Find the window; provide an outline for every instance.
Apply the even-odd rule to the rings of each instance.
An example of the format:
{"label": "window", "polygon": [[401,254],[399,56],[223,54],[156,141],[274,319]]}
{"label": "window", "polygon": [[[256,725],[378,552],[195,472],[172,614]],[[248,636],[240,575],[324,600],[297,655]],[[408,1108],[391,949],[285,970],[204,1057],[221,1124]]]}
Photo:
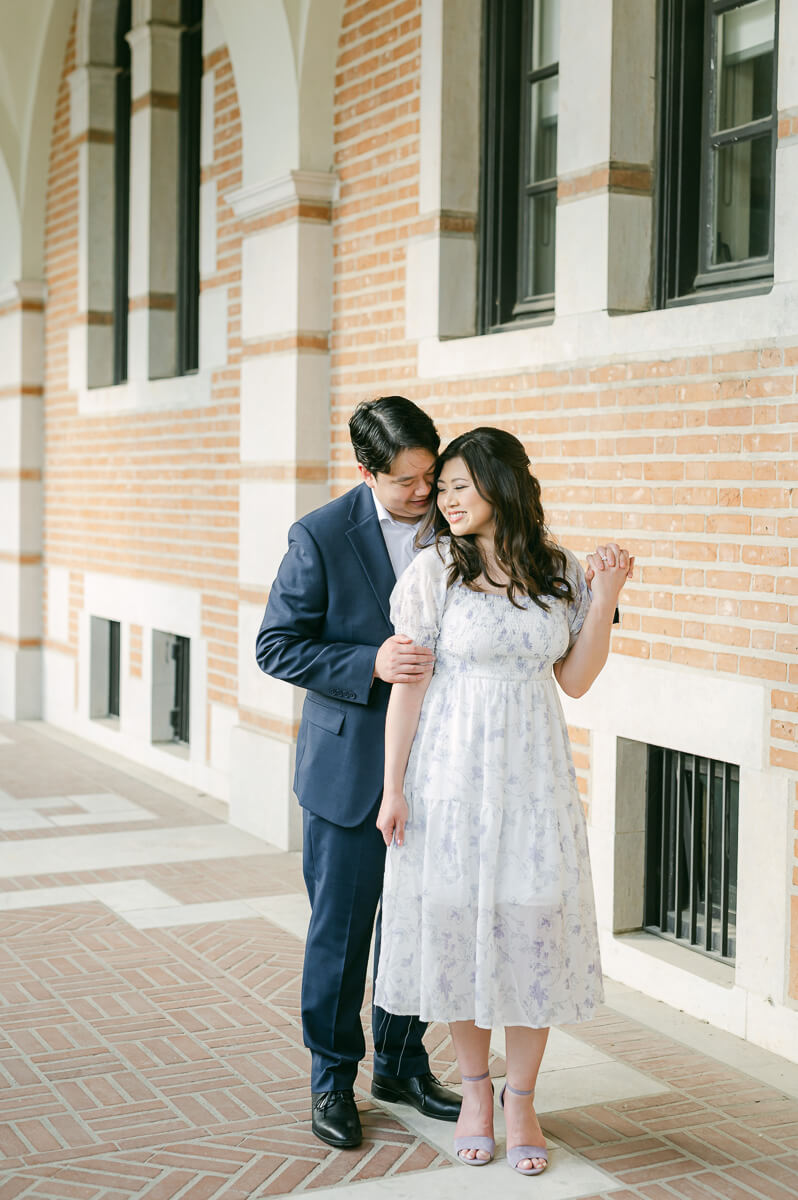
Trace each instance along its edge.
{"label": "window", "polygon": [[738,766],[654,746],[648,746],[645,894],[645,928],[729,963],[735,960],[739,770]]}
{"label": "window", "polygon": [[108,715],[119,718],[120,713],[120,685],[121,629],[119,621],[109,621],[108,690]]}
{"label": "window", "polygon": [[121,627],[120,622],[92,616],[90,627],[90,683],[89,706],[91,719],[120,718],[120,687]]}
{"label": "window", "polygon": [[487,0],[485,5],[484,60],[485,97],[481,223],[480,323],[483,331],[550,314],[554,305],[559,33],[559,0]]}
{"label": "window", "polygon": [[153,630],[152,678],[152,741],[188,745],[190,738],[190,639],[180,635]]}
{"label": "window", "polygon": [[199,223],[200,169],[200,128],[202,61],[202,0],[182,0],[182,21],[179,113],[178,244],[177,325],[177,374],[183,374],[197,370],[199,361]]}
{"label": "window", "polygon": [[190,710],[189,699],[190,677],[190,641],[187,637],[176,636],[172,646],[172,656],[175,665],[174,680],[174,702],[170,717],[170,721],[175,742],[189,743],[189,722]]}
{"label": "window", "polygon": [[667,0],[662,6],[660,203],[659,300],[662,305],[706,294],[707,289],[726,288],[760,290],[772,279],[774,175],[777,121],[776,90],[777,0]]}
{"label": "window", "polygon": [[116,38],[116,64],[118,72],[116,78],[114,152],[114,244],[113,315],[113,384],[127,380],[128,271],[129,239],[130,146],[131,96],[131,57],[127,36],[131,27],[131,0],[120,0],[117,11]]}

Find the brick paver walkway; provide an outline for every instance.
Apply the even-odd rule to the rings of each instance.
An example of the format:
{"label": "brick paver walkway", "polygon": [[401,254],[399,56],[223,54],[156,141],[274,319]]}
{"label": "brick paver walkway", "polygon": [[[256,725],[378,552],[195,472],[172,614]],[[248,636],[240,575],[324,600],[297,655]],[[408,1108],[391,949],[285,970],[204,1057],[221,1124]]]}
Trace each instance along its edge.
{"label": "brick paver walkway", "polygon": [[[335,1152],[314,1139],[309,1130],[308,1057],[301,1043],[298,998],[303,944],[290,914],[303,901],[298,855],[280,854],[177,798],[177,789],[48,737],[44,727],[4,724],[0,734],[0,1200],[34,1197],[52,1200],[239,1200],[335,1187],[338,1194],[404,1196],[518,1195],[533,1185],[537,1196],[648,1200],[787,1199],[798,1197],[798,1100],[606,1007],[598,1020],[566,1031],[602,1061],[635,1069],[661,1090],[590,1105],[545,1113],[542,1126],[555,1144],[550,1171],[535,1182],[512,1177],[503,1162],[476,1173],[452,1163],[450,1125],[430,1131],[371,1100],[365,1071],[358,1081],[365,1140],[357,1151]],[[446,1028],[433,1025],[428,1034],[436,1072],[456,1079]],[[414,1172],[409,1191],[391,1185]]]}

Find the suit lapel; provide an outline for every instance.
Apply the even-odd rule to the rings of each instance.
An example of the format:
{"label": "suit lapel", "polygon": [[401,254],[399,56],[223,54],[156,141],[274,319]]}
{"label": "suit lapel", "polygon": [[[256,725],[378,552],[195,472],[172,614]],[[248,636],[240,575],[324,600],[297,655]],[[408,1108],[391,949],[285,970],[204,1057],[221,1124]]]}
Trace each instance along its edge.
{"label": "suit lapel", "polygon": [[373,500],[367,485],[362,484],[356,489],[350,513],[351,526],[347,531],[347,535],[387,622],[391,627],[389,601],[396,579],[380,526]]}

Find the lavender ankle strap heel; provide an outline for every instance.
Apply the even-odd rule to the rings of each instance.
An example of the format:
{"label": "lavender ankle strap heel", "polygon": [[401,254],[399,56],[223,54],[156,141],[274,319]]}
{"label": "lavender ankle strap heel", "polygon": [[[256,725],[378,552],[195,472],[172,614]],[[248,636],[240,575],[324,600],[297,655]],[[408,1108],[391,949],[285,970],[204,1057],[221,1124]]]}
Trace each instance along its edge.
{"label": "lavender ankle strap heel", "polygon": [[[454,1142],[455,1153],[459,1161],[465,1165],[474,1166],[484,1166],[493,1160],[495,1153],[495,1138],[483,1135],[468,1135],[460,1137],[455,1137]],[[488,1159],[472,1158],[463,1158],[461,1151],[468,1150],[483,1151],[489,1155]],[[462,1082],[479,1082],[488,1077],[489,1071],[474,1077],[462,1075]]]}
{"label": "lavender ankle strap heel", "polygon": [[[525,1145],[507,1146],[507,1158],[510,1166],[521,1174],[530,1176],[539,1174],[546,1170],[548,1163],[548,1156],[546,1147]],[[513,1088],[509,1083],[505,1083],[500,1094],[500,1104],[503,1109],[505,1092],[509,1091],[512,1095],[534,1097],[534,1090],[526,1091]],[[517,1164],[526,1159],[532,1160],[539,1159],[545,1160],[542,1167],[522,1168]]]}

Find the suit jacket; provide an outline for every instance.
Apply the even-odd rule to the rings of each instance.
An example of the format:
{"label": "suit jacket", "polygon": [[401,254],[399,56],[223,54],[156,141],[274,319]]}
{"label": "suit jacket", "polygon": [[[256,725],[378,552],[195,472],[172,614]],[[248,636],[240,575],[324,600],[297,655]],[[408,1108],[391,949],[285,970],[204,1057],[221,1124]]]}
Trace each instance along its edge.
{"label": "suit jacket", "polygon": [[287,551],[273,584],[256,643],[257,664],[269,675],[307,689],[298,736],[294,790],[302,806],[336,824],[352,828],[373,813],[381,797],[384,765],[384,722],[391,686],[372,677],[378,647],[394,633],[389,614],[389,597],[396,580],[369,488],[363,484],[296,522],[289,531]]}

